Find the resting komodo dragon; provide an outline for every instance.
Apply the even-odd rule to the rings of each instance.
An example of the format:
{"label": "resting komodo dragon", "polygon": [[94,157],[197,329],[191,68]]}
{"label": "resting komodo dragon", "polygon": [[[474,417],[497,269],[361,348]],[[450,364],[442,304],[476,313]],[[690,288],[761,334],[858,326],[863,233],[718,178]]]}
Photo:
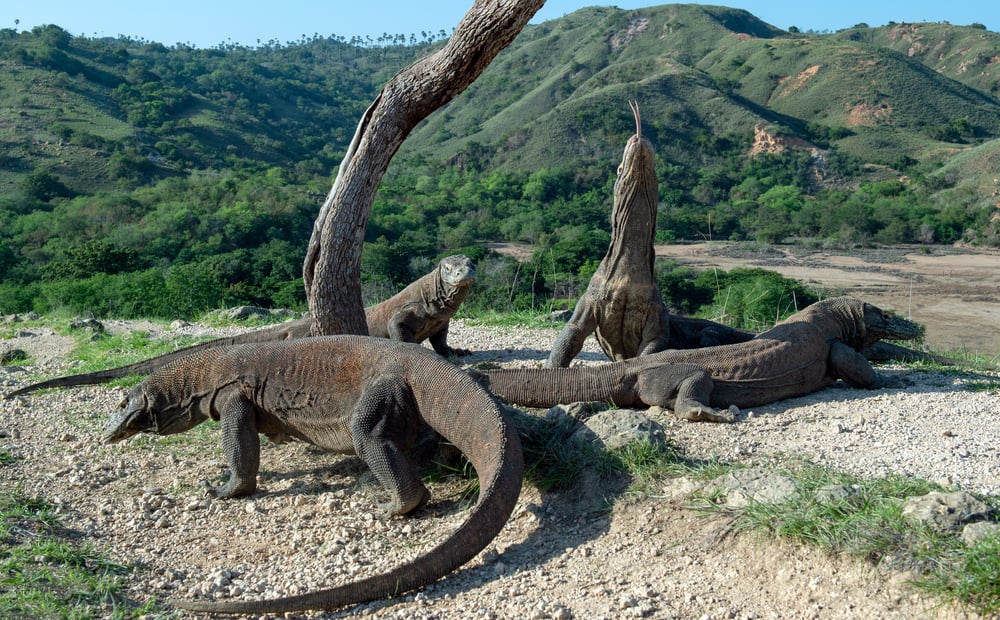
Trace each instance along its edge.
{"label": "resting komodo dragon", "polygon": [[750,407],[815,392],[841,378],[853,387],[872,388],[885,387],[888,381],[877,373],[860,352],[882,339],[903,340],[918,336],[919,326],[857,299],[842,297],[817,302],[746,342],[698,349],[662,351],[633,359],[593,366],[549,369],[512,369],[469,371],[480,383],[503,401],[538,408],[579,401],[602,401],[624,406],[639,405],[670,407],[679,418],[693,420],[732,421],[732,414],[714,407]]}
{"label": "resting komodo dragon", "polygon": [[653,245],[659,200],[652,145],[642,135],[638,106],[630,101],[636,124],[636,132],[627,142],[614,187],[613,205],[611,215],[611,241],[608,249],[575,307],[572,316],[555,341],[545,366],[549,368],[565,367],[580,352],[587,337],[593,332],[604,353],[612,360],[622,360],[666,349],[669,345],[669,312],[663,301],[653,271],[655,255]]}
{"label": "resting komodo dragon", "polygon": [[[407,342],[421,342],[429,338],[433,348],[441,355],[466,355],[470,351],[450,347],[446,342],[450,320],[469,293],[477,275],[473,262],[466,255],[453,255],[442,259],[434,269],[409,285],[396,295],[366,310],[369,335]],[[223,346],[290,340],[310,336],[312,319],[305,318],[235,336],[216,339],[189,346],[146,360],[105,370],[53,378],[23,387],[8,394],[9,398],[49,388],[99,384],[131,375],[148,374],[162,365],[195,352]]]}
{"label": "resting komodo dragon", "polygon": [[522,478],[523,460],[517,431],[493,398],[458,367],[419,345],[361,336],[330,336],[279,342],[213,348],[170,362],[133,388],[108,425],[104,440],[115,443],[142,431],[162,435],[181,433],[210,418],[220,421],[223,448],[230,468],[230,480],[214,492],[224,498],[254,492],[260,457],[259,433],[279,440],[291,437],[337,452],[358,454],[392,497],[386,507],[388,514],[406,514],[423,505],[430,496],[404,452],[415,439],[420,422],[426,422],[470,459],[482,485],[478,500],[463,524],[437,547],[391,571],[337,587],[301,595],[262,601],[229,601],[171,600],[175,606],[200,612],[257,614],[312,609],[328,609],[393,596],[434,581],[471,559],[495,537],[507,520],[517,500]]}

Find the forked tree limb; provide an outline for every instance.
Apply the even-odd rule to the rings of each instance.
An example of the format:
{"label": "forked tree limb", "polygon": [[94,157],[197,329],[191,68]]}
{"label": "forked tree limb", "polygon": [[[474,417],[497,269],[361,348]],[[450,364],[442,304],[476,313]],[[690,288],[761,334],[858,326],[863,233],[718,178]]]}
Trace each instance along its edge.
{"label": "forked tree limb", "polygon": [[309,307],[313,319],[312,334],[317,335],[346,333],[367,334],[360,288],[360,261],[362,246],[374,197],[390,161],[406,137],[419,122],[468,87],[501,51],[509,45],[543,4],[545,0],[476,0],[441,50],[406,67],[389,80],[363,115],[338,171],[337,177],[315,221],[303,268],[303,275]]}

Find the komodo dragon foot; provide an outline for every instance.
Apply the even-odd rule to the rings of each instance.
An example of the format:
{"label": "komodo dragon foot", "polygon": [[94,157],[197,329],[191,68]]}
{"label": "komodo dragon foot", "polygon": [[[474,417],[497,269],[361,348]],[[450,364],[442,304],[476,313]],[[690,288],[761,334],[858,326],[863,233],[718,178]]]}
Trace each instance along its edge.
{"label": "komodo dragon foot", "polygon": [[674,413],[678,418],[690,421],[700,421],[730,423],[734,423],[739,412],[738,408],[732,405],[727,411],[705,406],[701,402],[686,400],[680,401],[675,405]]}

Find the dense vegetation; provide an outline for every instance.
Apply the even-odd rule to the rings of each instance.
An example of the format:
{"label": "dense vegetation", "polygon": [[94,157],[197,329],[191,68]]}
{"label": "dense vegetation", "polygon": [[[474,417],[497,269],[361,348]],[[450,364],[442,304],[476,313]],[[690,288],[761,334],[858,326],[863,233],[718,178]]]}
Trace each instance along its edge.
{"label": "dense vegetation", "polygon": [[[395,159],[373,207],[363,260],[364,287],[372,302],[429,270],[440,255],[462,251],[479,260],[481,279],[468,305],[482,309],[538,309],[577,295],[607,248],[609,207],[619,154],[634,126],[625,99],[640,101],[644,133],[655,144],[661,191],[657,240],[730,239],[777,243],[803,238],[839,245],[918,243],[999,244],[995,175],[1000,166],[999,35],[974,26],[892,24],[825,34],[783,32],[743,11],[692,5],[670,5],[637,11],[589,8],[527,30],[468,91],[420,125]],[[102,315],[177,317],[237,303],[299,307],[304,303],[300,271],[313,220],[358,118],[386,78],[439,45],[444,34],[385,35],[374,42],[335,36],[205,49],[143,41],[76,37],[55,25],[0,34],[0,313],[65,309]],[[662,281],[676,306],[697,313],[705,284],[661,264]],[[526,243],[536,250],[523,264],[485,250],[486,242]]]}

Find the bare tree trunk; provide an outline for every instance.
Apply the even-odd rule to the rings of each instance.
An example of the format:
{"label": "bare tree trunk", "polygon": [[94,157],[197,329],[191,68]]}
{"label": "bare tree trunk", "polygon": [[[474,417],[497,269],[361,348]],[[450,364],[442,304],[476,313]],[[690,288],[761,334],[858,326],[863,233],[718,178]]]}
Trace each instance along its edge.
{"label": "bare tree trunk", "polygon": [[476,79],[501,50],[507,47],[542,5],[545,0],[477,0],[458,25],[445,47],[434,54],[413,63],[391,78],[364,114],[341,164],[335,181],[317,217],[307,251],[303,272],[307,297],[313,321],[312,333],[316,335],[346,333],[367,334],[360,288],[360,257],[373,199],[390,161],[405,138],[418,123],[462,91]]}

